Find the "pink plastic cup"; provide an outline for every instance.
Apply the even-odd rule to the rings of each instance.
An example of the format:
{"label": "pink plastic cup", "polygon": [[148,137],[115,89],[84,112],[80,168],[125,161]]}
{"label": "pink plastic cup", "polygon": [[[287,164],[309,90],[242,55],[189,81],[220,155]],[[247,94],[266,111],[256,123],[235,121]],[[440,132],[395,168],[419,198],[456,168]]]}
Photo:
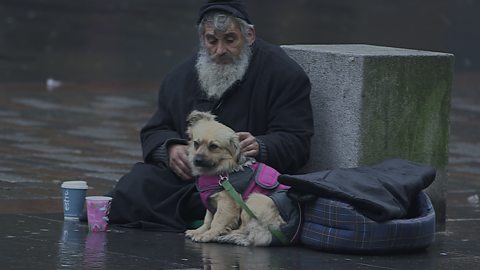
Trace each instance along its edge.
{"label": "pink plastic cup", "polygon": [[106,231],[108,224],[108,216],[112,199],[112,197],[102,196],[87,196],[86,198],[87,214],[89,230],[93,232]]}

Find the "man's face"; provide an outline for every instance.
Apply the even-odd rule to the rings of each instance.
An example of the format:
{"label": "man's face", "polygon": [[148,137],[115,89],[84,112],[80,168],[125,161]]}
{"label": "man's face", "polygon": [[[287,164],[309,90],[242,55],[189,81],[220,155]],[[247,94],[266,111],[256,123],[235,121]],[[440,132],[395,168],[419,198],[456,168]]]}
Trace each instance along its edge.
{"label": "man's face", "polygon": [[224,32],[216,30],[213,26],[209,24],[205,25],[205,31],[203,37],[204,44],[211,58],[215,63],[220,64],[232,64],[239,56],[243,48],[246,44],[246,42],[242,35],[240,28],[236,24],[232,23]]}

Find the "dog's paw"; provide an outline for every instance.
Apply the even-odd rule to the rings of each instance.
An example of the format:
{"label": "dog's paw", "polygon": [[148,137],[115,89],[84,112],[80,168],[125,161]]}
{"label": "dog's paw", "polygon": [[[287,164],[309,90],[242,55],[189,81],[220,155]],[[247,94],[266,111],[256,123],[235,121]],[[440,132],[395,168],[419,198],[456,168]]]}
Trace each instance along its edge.
{"label": "dog's paw", "polygon": [[226,243],[238,245],[243,246],[250,246],[251,244],[244,234],[240,233],[230,233],[232,234],[223,235],[216,237],[215,237],[214,241],[221,243]]}
{"label": "dog's paw", "polygon": [[186,237],[191,239],[195,241],[199,236],[203,234],[207,231],[209,230],[209,226],[206,224],[203,225],[198,228],[185,231],[185,235]]}
{"label": "dog's paw", "polygon": [[211,231],[208,231],[202,234],[198,235],[192,237],[192,241],[193,240],[197,242],[210,242],[214,241],[215,238],[219,236],[219,233]]}
{"label": "dog's paw", "polygon": [[192,241],[197,242],[208,242],[211,240],[209,236],[203,236],[206,235],[206,232],[197,230],[187,230],[185,233],[186,238],[190,238]]}
{"label": "dog's paw", "polygon": [[198,242],[197,238],[198,239],[200,239],[201,235],[205,233],[205,230],[196,229],[194,230],[187,230],[185,233],[185,235],[186,237]]}
{"label": "dog's paw", "polygon": [[188,238],[192,239],[194,237],[195,233],[196,230],[189,230],[185,231],[185,237]]}

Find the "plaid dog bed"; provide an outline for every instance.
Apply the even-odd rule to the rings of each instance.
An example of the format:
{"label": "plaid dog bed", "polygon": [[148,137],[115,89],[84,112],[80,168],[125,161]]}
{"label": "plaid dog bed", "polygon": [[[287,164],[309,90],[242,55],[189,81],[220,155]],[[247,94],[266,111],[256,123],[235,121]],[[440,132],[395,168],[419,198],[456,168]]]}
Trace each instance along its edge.
{"label": "plaid dog bed", "polygon": [[301,234],[301,243],[309,247],[321,250],[340,252],[384,252],[404,250],[422,249],[427,247],[434,241],[435,225],[435,213],[430,200],[426,193],[420,192],[411,208],[411,215],[404,219],[396,219],[384,222],[376,222],[359,213],[351,205],[331,199],[319,198],[305,205],[305,221]]}

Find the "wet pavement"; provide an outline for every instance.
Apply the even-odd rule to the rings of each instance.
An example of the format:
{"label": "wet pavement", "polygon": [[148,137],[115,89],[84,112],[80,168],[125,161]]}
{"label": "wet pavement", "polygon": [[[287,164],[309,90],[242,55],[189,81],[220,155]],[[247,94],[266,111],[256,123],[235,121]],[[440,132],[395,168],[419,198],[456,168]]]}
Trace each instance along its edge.
{"label": "wet pavement", "polygon": [[48,89],[46,83],[0,84],[0,255],[1,269],[295,269],[404,269],[409,266],[418,269],[462,269],[477,266],[480,261],[480,202],[480,140],[478,134],[480,127],[480,96],[477,87],[480,76],[476,74],[456,74],[452,101],[449,174],[448,182],[446,231],[437,233],[435,243],[425,251],[419,253],[369,256],[325,253],[301,247],[273,248],[249,248],[226,245],[193,243],[181,234],[133,230],[113,226],[107,233],[89,233],[86,224],[63,220],[60,187],[61,182],[67,180],[86,180],[90,187],[88,195],[101,195],[108,191],[119,177],[136,162],[141,160],[138,132],[154,109],[157,87],[156,83],[132,84],[75,84],[64,83],[54,89]]}
{"label": "wet pavement", "polygon": [[156,87],[134,86],[123,85],[123,94],[114,86],[65,84],[53,91],[46,88],[46,84],[2,84],[0,91],[0,197],[4,200],[0,207],[0,213],[15,213],[19,211],[40,212],[61,210],[56,202],[59,197],[58,186],[62,181],[85,179],[91,187],[88,194],[101,194],[110,189],[114,182],[136,162],[141,160],[141,153],[138,136],[139,130],[152,111],[156,96]]}

